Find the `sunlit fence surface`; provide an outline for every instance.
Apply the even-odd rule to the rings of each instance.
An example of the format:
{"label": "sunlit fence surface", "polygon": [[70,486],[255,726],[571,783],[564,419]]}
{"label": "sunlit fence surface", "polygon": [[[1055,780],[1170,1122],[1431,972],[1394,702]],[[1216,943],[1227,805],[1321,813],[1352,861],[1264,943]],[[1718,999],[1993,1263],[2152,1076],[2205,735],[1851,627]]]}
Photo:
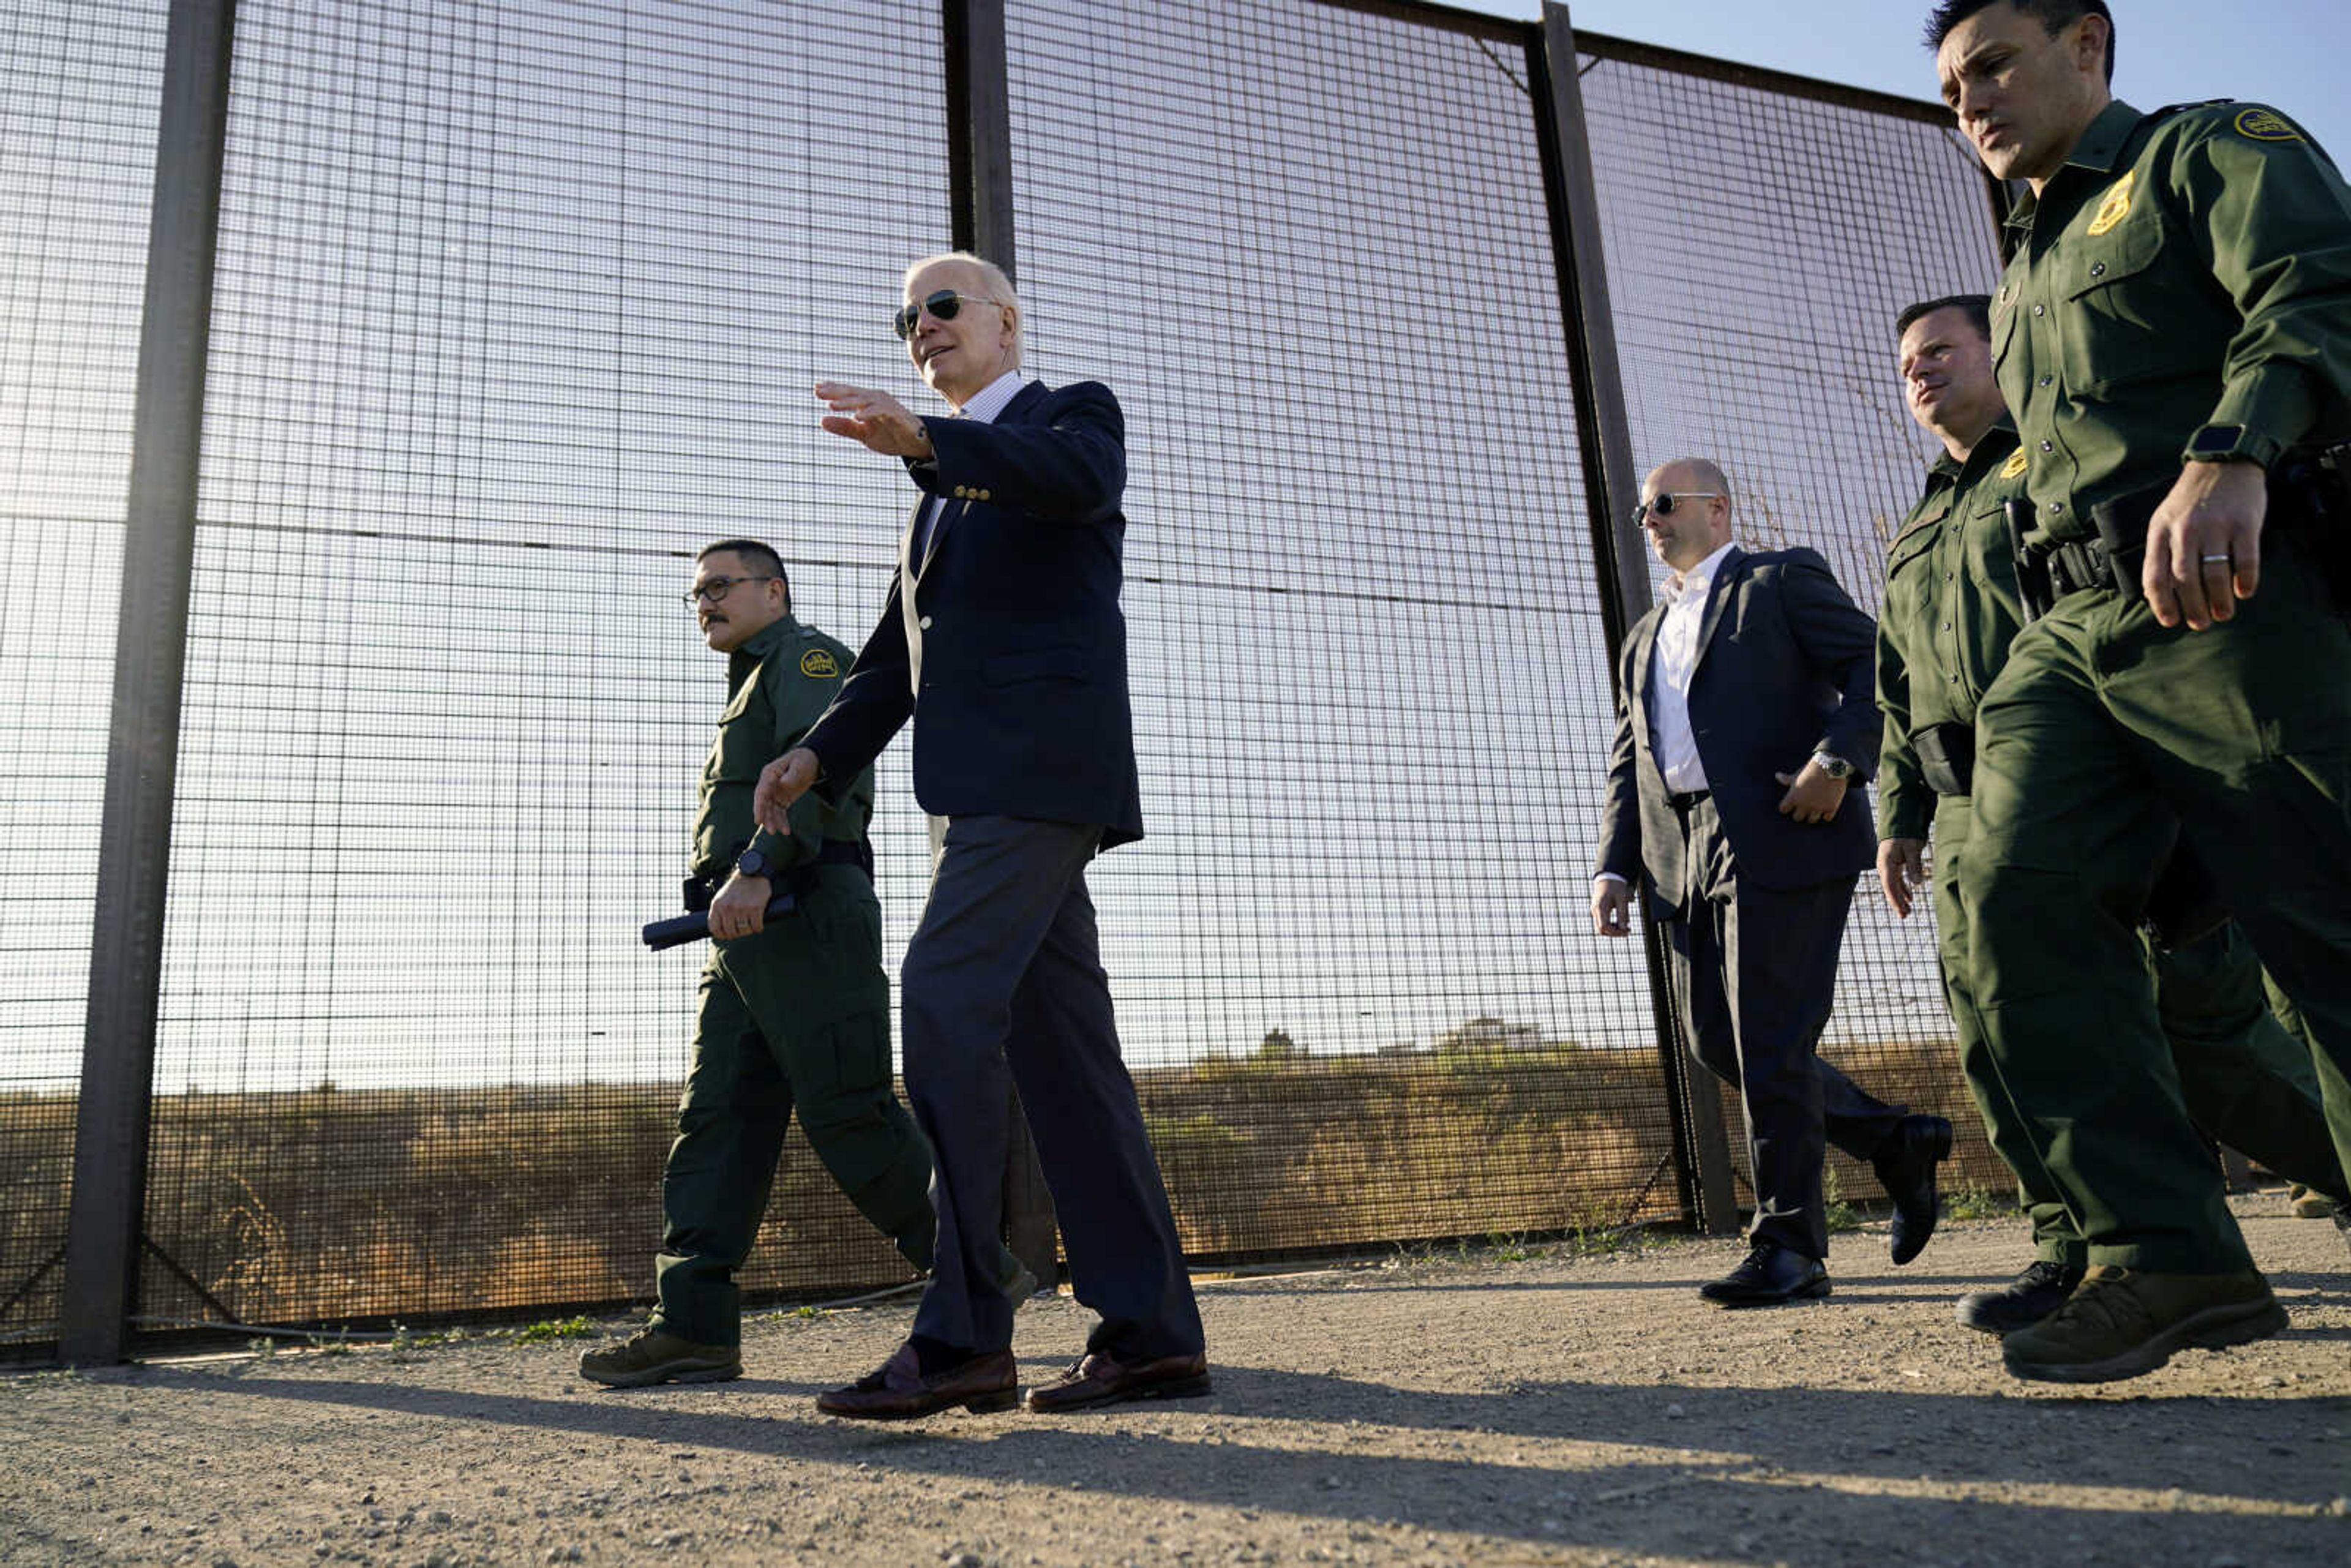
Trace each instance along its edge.
{"label": "sunlit fence surface", "polygon": [[[1729,470],[1750,543],[1815,545],[1863,603],[1927,455],[1897,399],[1891,319],[1905,302],[1990,282],[1992,208],[1965,151],[1924,110],[1586,37],[1423,7],[1270,0],[695,4],[683,0],[239,0],[219,206],[134,1327],[354,1320],[613,1302],[646,1295],[698,956],[643,954],[635,925],[671,910],[723,674],[677,600],[703,542],[750,533],[783,553],[800,616],[855,644],[879,612],[910,492],[901,474],[816,430],[813,381],[879,383],[933,409],[887,329],[903,264],[966,236],[977,190],[1008,202],[1036,376],[1111,383],[1129,420],[1127,609],[1148,836],[1092,874],[1123,1032],[1189,1249],[1209,1258],[1689,1218],[1691,1136],[1643,946],[1591,937],[1585,904],[1612,716],[1612,640],[1627,615],[1597,455],[1611,420],[1640,466],[1696,452]],[[123,541],[168,8],[162,0],[18,0],[0,16],[0,1337],[30,1347],[57,1338],[91,963],[118,594],[148,563]],[[1827,1051],[1882,1095],[1964,1112],[1927,933],[1859,903]],[[747,1287],[807,1296],[896,1281],[904,1268],[833,1192],[795,1134]],[[927,850],[900,750],[883,760],[874,839],[893,967],[923,897]],[[1571,255],[1567,194],[1597,209],[1600,254]],[[1612,315],[1570,312],[1604,276]]]}

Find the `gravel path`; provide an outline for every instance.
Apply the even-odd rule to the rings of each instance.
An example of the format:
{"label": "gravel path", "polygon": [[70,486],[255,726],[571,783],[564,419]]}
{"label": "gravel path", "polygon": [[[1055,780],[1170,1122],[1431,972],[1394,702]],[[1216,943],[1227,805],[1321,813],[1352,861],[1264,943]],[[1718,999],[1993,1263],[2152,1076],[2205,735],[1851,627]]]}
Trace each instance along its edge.
{"label": "gravel path", "polygon": [[[1952,1323],[1953,1295],[2009,1275],[2026,1260],[2018,1223],[1950,1223],[1917,1264],[1887,1267],[1882,1225],[1836,1239],[1829,1301],[1731,1314],[1697,1301],[1692,1287],[1737,1260],[1733,1243],[1672,1241],[1593,1257],[1488,1249],[1295,1275],[1202,1281],[1218,1388],[1208,1399],[1058,1417],[948,1416],[902,1427],[820,1417],[810,1396],[877,1364],[904,1331],[904,1304],[754,1322],[739,1383],[611,1394],[575,1377],[579,1342],[523,1344],[485,1333],[432,1346],[233,1356],[0,1378],[0,1563],[37,1564],[360,1563],[410,1568],[551,1563],[996,1564],[1421,1563],[2181,1564],[2351,1564],[2351,1258],[2331,1225],[2290,1219],[2270,1194],[2239,1201],[2254,1249],[2294,1316],[2284,1336],[2229,1354],[2188,1353],[2158,1375],[2100,1390],[2064,1391],[2009,1381],[1991,1342]],[[1019,1321],[1024,1377],[1045,1379],[1081,1345],[1088,1316],[1066,1299],[1036,1302]]]}

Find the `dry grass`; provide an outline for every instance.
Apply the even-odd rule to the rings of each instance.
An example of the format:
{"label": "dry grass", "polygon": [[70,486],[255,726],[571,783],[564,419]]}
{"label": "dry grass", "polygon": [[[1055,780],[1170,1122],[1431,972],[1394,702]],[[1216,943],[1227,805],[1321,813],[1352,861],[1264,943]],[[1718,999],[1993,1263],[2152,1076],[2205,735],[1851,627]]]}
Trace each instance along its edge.
{"label": "dry grass", "polygon": [[[644,1296],[660,1233],[659,1167],[674,1130],[674,1089],[664,1084],[174,1095],[155,1103],[147,1229],[160,1249],[220,1306],[246,1322],[321,1322],[601,1305]],[[1197,1256],[1294,1251],[1459,1237],[1590,1230],[1677,1215],[1659,1066],[1650,1054],[1529,1043],[1380,1057],[1317,1058],[1290,1051],[1137,1071],[1137,1085],[1188,1249]],[[904,1282],[905,1267],[839,1197],[795,1131],[789,1143],[746,1289],[810,1297]],[[0,1299],[24,1281],[62,1239],[72,1103],[66,1096],[0,1096],[0,1145],[13,1223],[0,1251]],[[1842,1063],[1875,1092],[1953,1115],[1964,1130],[1954,1185],[1999,1187],[2005,1182],[1966,1108],[1949,1046],[1898,1044],[1847,1054]],[[151,1257],[142,1287],[145,1315],[160,1319],[217,1316],[192,1285]],[[54,1269],[0,1319],[0,1332],[36,1333],[57,1315]],[[1875,1197],[1866,1168],[1841,1163],[1842,1192]]]}

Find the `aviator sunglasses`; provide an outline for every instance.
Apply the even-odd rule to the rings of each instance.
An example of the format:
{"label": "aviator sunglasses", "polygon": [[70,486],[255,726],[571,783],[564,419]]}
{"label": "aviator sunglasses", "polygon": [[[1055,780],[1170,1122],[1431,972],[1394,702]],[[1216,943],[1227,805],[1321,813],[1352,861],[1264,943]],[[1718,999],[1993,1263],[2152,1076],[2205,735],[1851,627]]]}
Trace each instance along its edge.
{"label": "aviator sunglasses", "polygon": [[1720,492],[1664,492],[1652,498],[1636,504],[1631,517],[1636,526],[1642,524],[1652,512],[1661,517],[1672,516],[1679,499],[1698,498],[1708,499],[1719,497]]}
{"label": "aviator sunglasses", "polygon": [[1002,306],[1003,302],[984,297],[966,296],[950,289],[941,289],[929,294],[918,302],[904,306],[897,310],[892,321],[895,333],[902,340],[909,338],[914,329],[922,312],[925,311],[941,322],[952,321],[959,315],[962,304],[967,302]]}

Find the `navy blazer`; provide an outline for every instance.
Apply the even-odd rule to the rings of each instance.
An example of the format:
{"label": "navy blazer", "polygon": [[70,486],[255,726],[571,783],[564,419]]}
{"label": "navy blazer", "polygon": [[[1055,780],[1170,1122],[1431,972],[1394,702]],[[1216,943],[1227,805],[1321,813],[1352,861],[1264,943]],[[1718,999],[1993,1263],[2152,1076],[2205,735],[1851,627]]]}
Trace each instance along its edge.
{"label": "navy blazer", "polygon": [[[900,559],[883,613],[831,706],[801,742],[818,754],[827,780],[852,779],[911,718],[914,796],[932,816],[998,815],[1104,827],[1103,849],[1143,836],[1122,609],[1124,460],[1123,413],[1109,388],[1087,382],[1055,390],[1029,382],[991,423],[937,417],[925,421],[935,455],[906,466],[922,493],[901,536]],[[920,562],[910,552],[922,518],[935,496],[947,502]]]}
{"label": "navy blazer", "polygon": [[[1874,693],[1875,622],[1846,596],[1816,550],[1798,549],[1750,554],[1734,549],[1714,575],[1703,617],[1687,705],[1696,746],[1739,878],[1763,888],[1789,889],[1851,876],[1876,864],[1876,837],[1862,786],[1875,771],[1881,724]],[[1601,832],[1599,869],[1634,880],[1646,870],[1654,909],[1667,916],[1678,911],[1684,886],[1683,840],[1654,748],[1650,685],[1660,604],[1634,625],[1622,651],[1617,722]],[[1802,824],[1777,810],[1786,788],[1773,775],[1794,774],[1820,749],[1851,761],[1857,771],[1835,816],[1826,824]]]}

